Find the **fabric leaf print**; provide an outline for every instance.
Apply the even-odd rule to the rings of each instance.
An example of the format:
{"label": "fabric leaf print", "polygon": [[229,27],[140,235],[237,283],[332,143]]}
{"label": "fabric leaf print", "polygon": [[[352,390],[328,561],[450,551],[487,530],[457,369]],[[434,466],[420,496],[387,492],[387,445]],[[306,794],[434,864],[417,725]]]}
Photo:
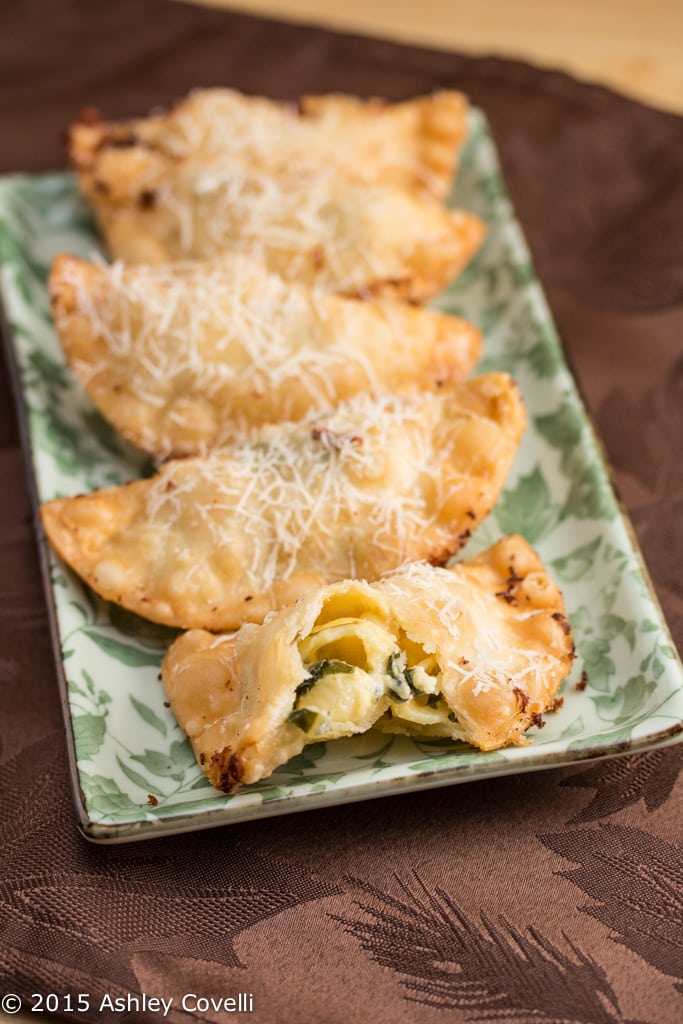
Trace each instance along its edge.
{"label": "fabric leaf print", "polygon": [[625,1021],[603,969],[564,935],[570,954],[563,952],[530,925],[523,934],[502,916],[495,923],[482,910],[478,920],[469,916],[439,887],[430,892],[415,872],[412,886],[399,881],[405,897],[401,900],[368,884],[354,879],[366,897],[356,903],[362,916],[332,917],[357,939],[375,962],[404,976],[401,980],[409,1000],[444,1010],[458,1010],[470,1021],[546,1022],[550,1024],[614,1024]]}
{"label": "fabric leaf print", "polygon": [[[606,824],[599,828],[538,836],[542,843],[555,852],[580,866],[560,873],[598,904],[579,908],[617,934],[614,941],[628,948],[664,973],[683,980],[683,851],[654,835],[629,827]],[[683,992],[683,983],[676,988]]]}
{"label": "fabric leaf print", "polygon": [[643,799],[647,810],[652,812],[664,804],[670,795],[683,765],[683,744],[673,748],[656,750],[634,755],[627,759],[615,759],[609,762],[596,764],[562,781],[561,786],[565,787],[595,789],[595,794],[587,806],[567,824],[578,824],[595,820],[617,812]]}
{"label": "fabric leaf print", "polygon": [[[24,749],[15,760],[0,765],[0,782],[6,795],[4,820],[0,835],[3,883],[0,887],[0,921],[7,934],[25,959],[31,950],[36,953],[34,986],[39,978],[43,991],[51,991],[53,965],[87,965],[88,984],[138,993],[140,984],[133,965],[140,949],[224,965],[243,967],[234,945],[238,936],[255,925],[303,904],[341,894],[341,888],[310,872],[300,863],[261,853],[226,832],[221,841],[220,857],[202,832],[154,843],[99,847],[83,841],[76,829],[63,827],[71,812],[66,761],[60,729]],[[88,785],[115,800],[125,800],[110,779],[90,775]],[[27,775],[33,773],[39,799],[28,817],[25,796]],[[61,857],[51,856],[56,830],[60,831]],[[36,955],[47,948],[51,959]]]}
{"label": "fabric leaf print", "polygon": [[499,527],[506,533],[520,533],[531,543],[536,542],[554,527],[558,519],[559,509],[551,502],[550,491],[540,468],[536,466],[529,475],[520,477],[516,486],[508,489],[504,492],[495,509],[495,514]]}

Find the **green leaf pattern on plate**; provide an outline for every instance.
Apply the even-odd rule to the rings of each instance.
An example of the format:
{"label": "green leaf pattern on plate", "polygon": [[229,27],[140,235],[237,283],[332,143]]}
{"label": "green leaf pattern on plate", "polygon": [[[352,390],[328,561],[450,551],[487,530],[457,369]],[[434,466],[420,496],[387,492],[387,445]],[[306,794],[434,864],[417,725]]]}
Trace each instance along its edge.
{"label": "green leaf pattern on plate", "polygon": [[[541,730],[529,730],[533,745],[485,754],[465,746],[375,733],[327,744],[315,743],[264,782],[227,797],[214,791],[196,765],[190,746],[166,705],[158,674],[162,655],[175,633],[101,601],[50,553],[49,568],[66,676],[72,731],[84,804],[81,817],[86,828],[134,826],[139,836],[164,828],[200,827],[211,814],[211,821],[231,821],[409,788],[519,771],[526,767],[565,763],[588,753],[616,752],[654,744],[683,719],[682,673],[608,482],[595,439],[568,368],[523,236],[514,218],[485,118],[475,110],[452,201],[483,216],[489,230],[481,254],[435,305],[473,320],[487,333],[481,371],[504,369],[516,377],[529,410],[530,426],[500,503],[469,543],[466,554],[476,553],[505,532],[522,532],[537,548],[563,587],[579,655],[564,691],[565,705]],[[37,489],[41,500],[87,491],[150,473],[150,462],[115,436],[67,370],[51,322],[45,284],[52,257],[63,250],[88,257],[101,252],[93,224],[70,174],[6,178],[0,185],[0,279],[27,416]],[[590,685],[582,692],[574,687],[585,668]]]}

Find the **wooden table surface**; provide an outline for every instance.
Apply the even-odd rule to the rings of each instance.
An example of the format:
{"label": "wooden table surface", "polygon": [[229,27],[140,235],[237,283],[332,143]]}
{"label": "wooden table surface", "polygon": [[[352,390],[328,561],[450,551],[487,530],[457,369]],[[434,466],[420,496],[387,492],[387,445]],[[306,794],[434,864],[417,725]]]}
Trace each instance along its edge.
{"label": "wooden table surface", "polygon": [[683,113],[683,0],[562,0],[365,0],[194,0],[210,6],[220,6],[287,20],[294,20],[467,53],[514,57],[543,66],[561,69],[583,79],[603,84],[658,107]]}

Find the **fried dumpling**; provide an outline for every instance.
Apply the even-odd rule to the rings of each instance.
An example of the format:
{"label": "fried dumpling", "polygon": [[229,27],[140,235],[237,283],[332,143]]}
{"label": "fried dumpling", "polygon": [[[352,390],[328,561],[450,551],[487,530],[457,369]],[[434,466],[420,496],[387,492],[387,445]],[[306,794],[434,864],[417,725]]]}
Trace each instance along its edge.
{"label": "fried dumpling", "polygon": [[72,126],[69,139],[71,156],[79,171],[86,194],[103,193],[102,185],[111,185],[110,164],[118,166],[112,183],[146,172],[151,156],[157,169],[154,180],[172,178],[181,164],[255,170],[274,176],[307,173],[324,165],[349,179],[366,183],[380,182],[408,190],[423,191],[443,200],[451,188],[459,150],[467,132],[467,100],[460,92],[446,91],[395,104],[337,94],[303,97],[298,104],[282,103],[259,97],[246,96],[229,89],[197,90],[167,111],[144,118],[112,123],[99,120],[90,110],[83,121]]}
{"label": "fried dumpling", "polygon": [[442,562],[458,549],[498,498],[523,432],[526,414],[515,383],[505,374],[490,374],[435,393],[376,399],[361,395],[323,415],[297,423],[263,427],[246,440],[209,455],[167,462],[155,477],[87,495],[51,501],[42,507],[43,524],[56,551],[102,596],[154,621],[184,628],[228,629],[247,621],[261,621],[269,611],[294,600],[314,586],[350,577],[372,578],[416,558]]}
{"label": "fried dumpling", "polygon": [[421,302],[433,297],[458,275],[482,243],[485,227],[475,215],[443,208],[438,202],[387,185],[352,182],[326,168],[304,174],[285,174],[276,178],[254,170],[226,169],[181,162],[170,176],[159,166],[156,151],[141,148],[134,169],[127,166],[128,149],[114,149],[107,164],[86,194],[94,210],[112,257],[128,262],[153,264],[192,259],[209,259],[227,252],[248,255],[287,280],[350,295],[375,295]]}
{"label": "fried dumpling", "polygon": [[162,679],[175,716],[191,740],[199,763],[214,786],[226,792],[267,777],[308,744],[360,733],[374,726],[393,731],[465,741],[485,751],[525,742],[524,732],[554,703],[559,685],[571,669],[573,646],[560,592],[525,539],[510,535],[476,558],[444,569],[416,562],[372,584],[349,580],[316,589],[293,606],[278,611],[262,626],[244,625],[236,634],[217,636],[197,629],[182,635],[171,646],[162,665]]}
{"label": "fried dumpling", "polygon": [[348,299],[285,282],[244,257],[225,257],[216,261],[155,266],[98,265],[70,256],[59,256],[54,264],[49,284],[55,323],[67,360],[99,410],[127,440],[158,458],[199,453],[242,435],[248,427],[286,420],[297,420],[365,391],[375,394],[423,390],[464,380],[478,360],[481,344],[480,331],[460,319],[403,304]]}

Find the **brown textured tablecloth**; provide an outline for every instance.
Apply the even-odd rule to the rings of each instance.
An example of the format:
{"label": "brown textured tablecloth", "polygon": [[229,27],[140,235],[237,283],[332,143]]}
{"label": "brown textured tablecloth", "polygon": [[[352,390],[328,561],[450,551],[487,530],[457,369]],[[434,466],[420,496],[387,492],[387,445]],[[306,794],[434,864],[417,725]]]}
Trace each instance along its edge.
{"label": "brown textured tablecloth", "polygon": [[[250,1018],[266,1024],[347,1024],[352,1021],[439,1024],[445,1021],[626,1022],[674,1023],[683,1019],[683,858],[681,821],[683,745],[614,761],[453,787],[117,848],[95,848],[79,837],[72,812],[64,736],[22,456],[4,367],[0,369],[0,993],[56,993],[67,1019],[162,1020],[155,1008],[99,1015],[101,997],[153,996],[176,1000],[166,1020]],[[398,99],[444,86],[463,88],[491,119],[508,183],[573,366],[608,452],[675,639],[683,629],[680,465],[683,407],[683,136],[681,120],[593,87],[509,61],[468,58],[153,0],[4,0],[0,14],[0,172],[62,167],[61,129],[83,105],[98,105],[109,115],[134,114],[178,97],[194,85],[226,84],[279,97],[337,89]],[[234,996],[252,993],[253,1013],[181,1012],[182,995]],[[65,995],[88,992],[91,1011],[66,1013]]]}

